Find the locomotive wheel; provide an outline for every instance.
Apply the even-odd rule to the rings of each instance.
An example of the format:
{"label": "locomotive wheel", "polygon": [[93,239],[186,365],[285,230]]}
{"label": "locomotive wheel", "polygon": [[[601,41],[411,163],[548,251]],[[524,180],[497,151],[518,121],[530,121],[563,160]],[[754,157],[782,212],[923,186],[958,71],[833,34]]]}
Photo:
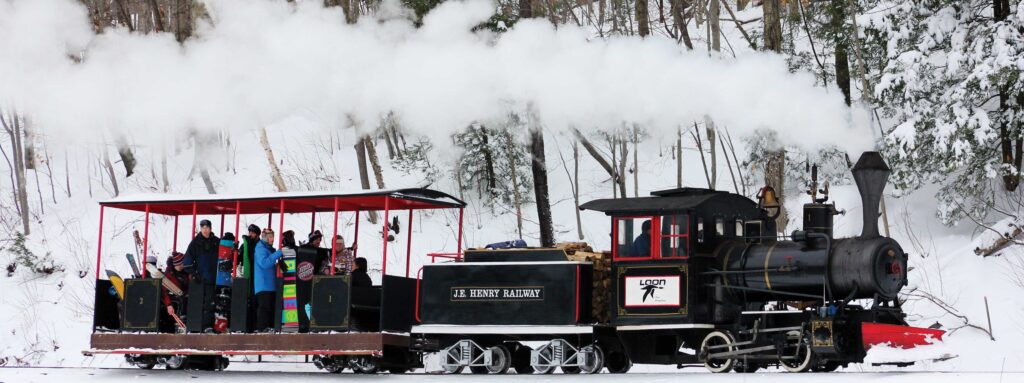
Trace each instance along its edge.
{"label": "locomotive wheel", "polygon": [[626,352],[610,352],[606,358],[605,365],[609,373],[616,374],[621,374],[626,373],[632,368],[632,362],[625,353]]}
{"label": "locomotive wheel", "polygon": [[[708,334],[704,339],[701,345],[700,355],[704,362],[705,367],[710,371],[714,373],[720,373],[727,372],[733,368],[736,363],[736,359],[718,360],[711,360],[707,357],[711,352],[708,347],[726,345],[734,343],[733,338],[729,333],[717,330]],[[735,347],[730,345],[726,351],[734,351]],[[721,352],[723,349],[717,349],[713,352]]]}
{"label": "locomotive wheel", "polygon": [[581,348],[583,349],[579,350],[587,355],[587,363],[580,367],[581,371],[587,374],[595,374],[600,372],[604,368],[605,358],[603,350],[598,345],[592,345]]}
{"label": "locomotive wheel", "polygon": [[[780,360],[780,363],[786,371],[797,373],[809,371],[814,365],[814,358],[810,348],[810,344],[805,339],[802,332],[796,331],[791,331],[787,333],[788,340],[797,342],[793,350],[797,359],[792,359]],[[783,355],[790,355],[788,352]]]}
{"label": "locomotive wheel", "polygon": [[477,374],[481,375],[488,374],[488,367],[484,366],[470,366],[470,372],[473,374]]}
{"label": "locomotive wheel", "polygon": [[762,367],[758,363],[738,361],[733,369],[734,372],[741,373],[753,373]]}
{"label": "locomotive wheel", "polygon": [[486,372],[493,374],[505,374],[511,366],[512,360],[512,356],[508,348],[503,345],[497,345],[487,350],[491,353],[491,365],[486,366]]}
{"label": "locomotive wheel", "polygon": [[826,362],[815,365],[810,371],[817,372],[832,372],[839,368],[840,364],[837,362]]}
{"label": "locomotive wheel", "polygon": [[532,374],[535,372],[531,364],[531,349],[521,344],[515,343],[507,345],[512,347],[512,368],[516,374]]}

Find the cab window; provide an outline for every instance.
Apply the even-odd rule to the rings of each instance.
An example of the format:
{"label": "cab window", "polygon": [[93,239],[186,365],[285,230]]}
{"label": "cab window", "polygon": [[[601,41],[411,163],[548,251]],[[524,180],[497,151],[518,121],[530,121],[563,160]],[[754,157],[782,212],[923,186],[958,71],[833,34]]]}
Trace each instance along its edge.
{"label": "cab window", "polygon": [[689,215],[674,215],[661,217],[661,258],[683,257],[687,257],[689,248]]}
{"label": "cab window", "polygon": [[653,253],[653,245],[651,229],[653,217],[630,217],[628,218],[616,218],[614,221],[616,236],[615,241],[617,258],[650,258]]}

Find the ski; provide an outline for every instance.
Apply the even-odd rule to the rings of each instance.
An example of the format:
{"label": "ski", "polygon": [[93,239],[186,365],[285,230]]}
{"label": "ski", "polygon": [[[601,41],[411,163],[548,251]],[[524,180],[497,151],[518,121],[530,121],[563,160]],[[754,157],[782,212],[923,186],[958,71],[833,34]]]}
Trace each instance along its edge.
{"label": "ski", "polygon": [[183,290],[172,281],[165,276],[155,265],[150,264],[146,264],[146,269],[153,278],[161,279],[161,284],[167,289],[170,294],[177,296],[183,296],[184,294]]}
{"label": "ski", "polygon": [[133,273],[133,277],[135,278],[139,278],[141,277],[141,273],[139,268],[136,262],[135,256],[134,255],[130,253],[126,253],[126,257],[131,267]]}

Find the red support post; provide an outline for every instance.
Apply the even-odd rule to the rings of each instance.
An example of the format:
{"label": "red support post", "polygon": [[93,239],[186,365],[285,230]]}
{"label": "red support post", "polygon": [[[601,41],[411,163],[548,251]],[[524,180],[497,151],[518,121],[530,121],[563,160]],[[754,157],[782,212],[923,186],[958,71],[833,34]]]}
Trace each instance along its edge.
{"label": "red support post", "polygon": [[352,244],[354,248],[353,251],[353,257],[358,257],[358,249],[359,227],[361,214],[361,210],[356,210],[355,232]]}
{"label": "red support post", "polygon": [[268,221],[266,227],[267,228],[272,229],[272,219],[273,213],[269,213],[268,216]]}
{"label": "red support post", "polygon": [[190,234],[190,241],[196,234],[196,229],[197,207],[197,203],[193,201],[192,212],[192,226]]}
{"label": "red support post", "polygon": [[462,249],[463,229],[464,208],[459,208],[459,217],[457,246],[456,257],[457,262],[462,260],[462,253],[463,253]]}
{"label": "red support post", "polygon": [[[244,240],[239,232],[240,226],[240,201],[236,201],[235,210],[235,218],[236,222],[235,229],[235,235],[237,240]],[[233,252],[232,271],[231,276],[234,277],[236,273],[237,269],[238,258],[238,254],[237,250]]]}
{"label": "red support post", "polygon": [[311,226],[310,233],[312,233],[315,231],[316,223],[316,212],[314,209],[314,213],[313,211],[311,221]]}
{"label": "red support post", "polygon": [[386,196],[384,205],[383,228],[383,245],[382,268],[382,281],[383,283],[383,278],[386,274],[387,264],[388,230],[389,232],[388,222],[390,197]]}
{"label": "red support post", "polygon": [[179,223],[179,216],[175,214],[174,221],[173,241],[172,248],[172,252],[176,252],[177,250],[178,237]]}
{"label": "red support post", "polygon": [[413,213],[413,209],[409,209],[408,223],[407,232],[407,246],[406,269],[406,278],[408,278],[410,271],[411,251],[412,229]]}
{"label": "red support post", "polygon": [[331,275],[335,275],[336,250],[337,242],[336,240],[338,228],[338,220],[339,200],[336,196],[334,199],[334,206],[333,213],[334,211],[333,226],[333,234],[330,238],[331,242],[331,263],[330,269]]}
{"label": "red support post", "polygon": [[150,205],[146,203],[145,208],[145,214],[144,231],[143,242],[142,247],[140,264],[143,266],[141,271],[142,275],[142,279],[147,277],[147,271],[145,267],[146,263],[146,259],[148,254],[148,239],[150,219]]}
{"label": "red support post", "polygon": [[283,244],[283,231],[284,217],[285,201],[282,199],[279,204],[279,211],[280,209],[279,216],[280,214],[279,221],[278,244],[278,248],[281,248]]}
{"label": "red support post", "polygon": [[219,226],[220,232],[219,237],[223,237],[224,233],[225,215],[223,214],[221,214],[220,219],[221,217],[220,224],[220,228]]}
{"label": "red support post", "polygon": [[103,238],[103,229],[105,206],[101,205],[99,221],[99,228],[97,249],[96,272],[96,280],[99,280],[101,263],[102,246]]}

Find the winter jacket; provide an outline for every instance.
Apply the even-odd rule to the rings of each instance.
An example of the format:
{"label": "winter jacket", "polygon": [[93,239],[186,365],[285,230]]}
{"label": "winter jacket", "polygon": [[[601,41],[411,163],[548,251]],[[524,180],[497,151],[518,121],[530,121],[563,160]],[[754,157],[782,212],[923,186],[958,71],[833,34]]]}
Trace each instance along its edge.
{"label": "winter jacket", "polygon": [[184,264],[191,271],[198,270],[198,274],[201,278],[204,284],[214,284],[216,280],[218,255],[220,242],[219,238],[211,232],[210,237],[203,237],[200,232],[191,242],[186,250]]}
{"label": "winter jacket", "polygon": [[361,269],[357,269],[352,272],[351,277],[351,287],[372,287],[372,281],[366,271]]}
{"label": "winter jacket", "polygon": [[256,246],[254,254],[254,280],[256,293],[265,292],[276,292],[277,268],[276,261],[282,257],[282,252],[273,248],[261,239]]}
{"label": "winter jacket", "polygon": [[635,257],[646,256],[650,256],[651,246],[651,236],[647,233],[643,233],[636,237],[632,245],[632,252],[628,255]]}
{"label": "winter jacket", "polygon": [[241,277],[252,278],[253,268],[253,256],[257,240],[245,235],[238,250],[239,258],[238,262],[241,268],[240,275]]}

